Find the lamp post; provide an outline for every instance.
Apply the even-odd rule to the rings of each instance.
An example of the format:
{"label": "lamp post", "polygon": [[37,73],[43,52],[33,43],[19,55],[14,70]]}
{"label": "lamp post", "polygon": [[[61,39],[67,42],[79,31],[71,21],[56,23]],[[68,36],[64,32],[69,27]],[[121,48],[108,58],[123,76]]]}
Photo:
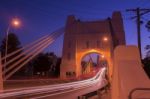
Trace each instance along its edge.
{"label": "lamp post", "polygon": [[11,22],[8,26],[6,33],[6,39],[5,43],[6,41],[5,50],[5,56],[4,65],[5,63],[4,68],[4,73],[5,75],[5,70],[7,59],[8,45],[8,39],[9,31],[11,26],[14,27],[19,27],[20,25],[20,20],[17,18],[13,18],[11,21]]}

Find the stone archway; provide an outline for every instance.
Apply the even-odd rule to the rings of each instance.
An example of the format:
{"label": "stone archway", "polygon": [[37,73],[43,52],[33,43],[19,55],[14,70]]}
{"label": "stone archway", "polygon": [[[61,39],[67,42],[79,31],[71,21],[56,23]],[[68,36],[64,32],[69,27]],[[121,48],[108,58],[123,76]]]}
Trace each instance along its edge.
{"label": "stone archway", "polygon": [[103,51],[99,49],[91,49],[87,50],[82,53],[78,53],[76,54],[77,58],[76,57],[77,61],[76,59],[77,69],[76,68],[77,72],[76,70],[77,76],[80,76],[82,74],[81,63],[83,57],[90,53],[96,53],[100,55],[103,55],[105,60],[106,60],[108,65],[107,70],[108,72],[107,73],[110,77],[112,73],[112,60],[110,51]]}
{"label": "stone archway", "polygon": [[82,57],[80,64],[81,70],[81,75],[83,76],[87,76],[90,75],[88,76],[94,75],[97,71],[98,73],[99,69],[103,68],[101,67],[106,67],[107,69],[108,64],[107,66],[107,61],[104,55],[98,53],[92,52],[90,53],[88,53]]}

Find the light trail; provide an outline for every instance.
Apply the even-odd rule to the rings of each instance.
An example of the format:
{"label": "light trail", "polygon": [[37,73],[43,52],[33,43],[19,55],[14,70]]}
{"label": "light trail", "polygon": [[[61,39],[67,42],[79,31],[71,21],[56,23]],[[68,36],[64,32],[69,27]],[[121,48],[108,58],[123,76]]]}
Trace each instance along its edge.
{"label": "light trail", "polygon": [[39,97],[39,96],[34,98],[34,99],[36,98],[38,99],[43,97],[54,96],[60,94],[64,94],[68,92],[70,92],[76,90],[87,88],[93,86],[99,85],[99,87],[95,87],[97,88],[93,90],[96,90],[105,86],[105,84],[103,84],[103,80],[105,79],[104,77],[106,76],[104,76],[106,72],[106,68],[102,68],[94,77],[86,80],[74,82],[62,84],[51,85],[45,86],[32,87],[26,88],[21,88],[17,90],[18,89],[11,90],[7,90],[0,94],[0,98],[14,97],[17,96],[31,96],[32,98],[32,95],[41,95],[47,93],[51,93],[48,95]]}

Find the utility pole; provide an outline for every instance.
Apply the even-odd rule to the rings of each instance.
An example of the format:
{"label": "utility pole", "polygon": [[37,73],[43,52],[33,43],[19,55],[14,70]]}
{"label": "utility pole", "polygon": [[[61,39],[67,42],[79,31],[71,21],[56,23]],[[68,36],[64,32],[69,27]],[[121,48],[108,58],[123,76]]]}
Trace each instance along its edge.
{"label": "utility pole", "polygon": [[128,11],[133,12],[137,13],[136,14],[136,16],[131,17],[131,19],[135,19],[136,17],[137,21],[137,37],[139,50],[140,54],[140,58],[142,58],[141,45],[141,26],[140,28],[141,20],[140,21],[142,15],[143,16],[145,14],[149,13],[150,11],[150,9],[144,9],[146,8],[143,9],[137,8],[135,9],[127,9],[126,11],[130,12]]}

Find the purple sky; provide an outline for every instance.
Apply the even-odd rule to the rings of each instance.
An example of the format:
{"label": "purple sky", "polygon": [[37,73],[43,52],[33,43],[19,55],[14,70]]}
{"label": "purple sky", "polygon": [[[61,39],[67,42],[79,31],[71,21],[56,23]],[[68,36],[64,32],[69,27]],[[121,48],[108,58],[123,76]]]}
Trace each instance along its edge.
{"label": "purple sky", "polygon": [[[56,30],[65,25],[65,22],[68,15],[75,15],[77,19],[78,18],[85,21],[88,20],[90,21],[95,20],[104,19],[112,15],[112,12],[117,10],[121,11],[123,16],[126,35],[126,41],[128,45],[134,44],[135,46],[137,43],[136,28],[136,24],[135,20],[130,20],[130,17],[134,16],[135,14],[130,12],[126,12],[126,9],[133,8],[141,7],[142,8],[150,8],[150,1],[148,0],[0,0],[0,40],[2,40],[11,18],[16,17],[20,18],[22,22],[22,25],[19,29],[15,29],[11,27],[10,31],[15,32],[18,36],[22,44],[23,45],[27,44],[39,38]],[[56,40],[54,44],[53,44],[45,50],[48,51],[52,51],[56,53],[56,55],[61,56],[62,50],[63,34],[61,37]],[[146,44],[150,44],[150,39],[149,41],[148,37],[150,34],[145,28],[145,22],[142,26],[141,30],[142,34],[142,49]],[[150,19],[150,13],[145,15],[142,18],[143,21],[146,22],[146,20]],[[145,55],[144,52],[145,54],[144,48],[143,50],[143,56]]]}

